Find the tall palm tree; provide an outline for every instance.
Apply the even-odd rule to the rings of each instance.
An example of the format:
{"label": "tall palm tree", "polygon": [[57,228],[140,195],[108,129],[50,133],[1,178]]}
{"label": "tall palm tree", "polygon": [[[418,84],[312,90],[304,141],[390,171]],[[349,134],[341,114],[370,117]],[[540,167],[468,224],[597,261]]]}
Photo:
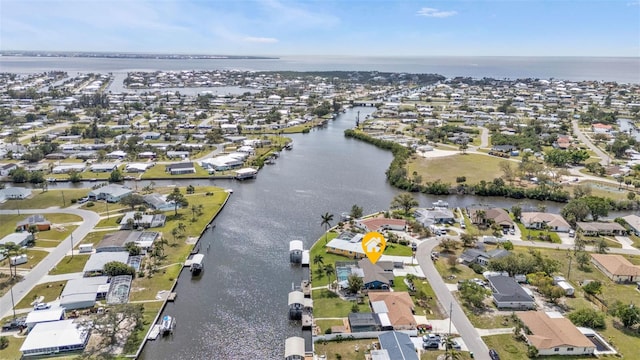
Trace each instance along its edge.
{"label": "tall palm tree", "polygon": [[328,239],[328,229],[331,225],[331,221],[333,221],[333,214],[326,212],[325,214],[321,216],[322,220],[321,225],[325,227],[325,244],[327,243]]}
{"label": "tall palm tree", "polygon": [[316,265],[320,264],[324,265],[323,258],[324,257],[320,254],[316,254],[318,255],[315,255],[313,261],[314,265]]}
{"label": "tall palm tree", "polygon": [[390,207],[394,209],[398,208],[403,210],[404,214],[408,216],[411,208],[415,207],[419,205],[418,201],[409,193],[402,193],[395,196],[390,206]]}
{"label": "tall palm tree", "polygon": [[328,276],[329,280],[329,284],[331,284],[331,276],[335,274],[335,270],[333,264],[328,264],[324,266],[324,271],[327,276]]}

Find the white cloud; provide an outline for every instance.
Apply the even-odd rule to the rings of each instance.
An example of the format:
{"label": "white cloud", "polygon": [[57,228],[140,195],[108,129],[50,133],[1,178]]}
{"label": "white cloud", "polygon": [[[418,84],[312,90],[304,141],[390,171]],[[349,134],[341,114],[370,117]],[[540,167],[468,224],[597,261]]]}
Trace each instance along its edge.
{"label": "white cloud", "polygon": [[444,11],[433,8],[428,8],[426,7],[419,10],[418,9],[417,15],[427,17],[444,18],[456,15],[458,13],[455,11]]}
{"label": "white cloud", "polygon": [[279,39],[267,37],[253,37],[249,36],[242,39],[246,42],[257,43],[277,43]]}

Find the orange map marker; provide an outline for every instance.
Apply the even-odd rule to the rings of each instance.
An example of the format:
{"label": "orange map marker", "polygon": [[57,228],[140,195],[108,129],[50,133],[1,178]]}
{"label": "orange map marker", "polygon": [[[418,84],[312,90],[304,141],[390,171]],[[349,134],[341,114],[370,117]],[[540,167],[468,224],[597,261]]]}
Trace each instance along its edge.
{"label": "orange map marker", "polygon": [[379,260],[383,253],[386,247],[386,241],[381,233],[375,232],[369,232],[364,236],[361,244],[364,252],[372,263],[375,264]]}

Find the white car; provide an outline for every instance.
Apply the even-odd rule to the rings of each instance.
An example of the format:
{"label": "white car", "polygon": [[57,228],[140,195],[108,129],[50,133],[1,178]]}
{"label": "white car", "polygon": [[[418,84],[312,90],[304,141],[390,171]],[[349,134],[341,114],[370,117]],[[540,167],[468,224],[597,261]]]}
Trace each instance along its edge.
{"label": "white car", "polygon": [[38,303],[34,306],[34,310],[45,310],[51,308],[51,305],[47,303]]}

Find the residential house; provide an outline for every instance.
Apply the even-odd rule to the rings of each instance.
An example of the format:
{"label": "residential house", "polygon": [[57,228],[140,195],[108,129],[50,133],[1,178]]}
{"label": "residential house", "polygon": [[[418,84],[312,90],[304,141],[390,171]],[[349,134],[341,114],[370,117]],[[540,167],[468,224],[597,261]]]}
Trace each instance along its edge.
{"label": "residential house", "polygon": [[68,311],[78,309],[91,308],[95,306],[97,299],[104,299],[106,296],[110,286],[108,276],[94,276],[92,277],[85,277],[77,279],[70,279],[65,285],[60,296],[60,306],[65,308]]}
{"label": "residential house", "polygon": [[589,236],[612,235],[612,236],[619,235],[625,235],[627,231],[623,226],[615,222],[577,222],[577,229],[583,232],[584,236]]}
{"label": "residential house", "polygon": [[30,331],[36,324],[54,321],[64,320],[65,309],[61,307],[55,307],[50,309],[42,310],[32,310],[27,316],[25,322],[27,327],[27,331]]}
{"label": "residential house", "polygon": [[581,356],[588,355],[592,355],[596,349],[594,343],[590,340],[568,319],[556,312],[550,312],[537,311],[533,312],[518,312],[517,315],[529,332],[523,333],[529,344],[537,349],[539,356],[570,355]]}
{"label": "residential house", "polygon": [[170,173],[171,175],[190,174],[195,173],[196,171],[195,167],[193,162],[185,162],[181,163],[177,163],[168,165],[166,165],[166,172]]}
{"label": "residential house", "polygon": [[344,256],[355,259],[360,259],[366,257],[362,245],[363,234],[356,234],[348,232],[343,232],[337,237],[328,242],[325,246],[327,252]]}
{"label": "residential house", "polygon": [[515,225],[508,212],[501,208],[492,208],[488,209],[478,208],[474,208],[467,211],[473,224],[484,227],[488,227],[489,225],[494,223],[497,224],[504,229],[512,229]]}
{"label": "residential house", "polygon": [[487,266],[490,260],[504,257],[510,255],[509,251],[502,249],[496,249],[486,252],[482,250],[476,249],[467,249],[460,255],[460,260],[463,264],[468,265],[475,263],[483,266]]}
{"label": "residential house", "polygon": [[377,314],[371,312],[361,313],[360,312],[356,313],[351,312],[348,316],[349,326],[352,332],[358,332],[379,331],[381,328],[380,320]]}
{"label": "residential house", "polygon": [[[153,209],[159,211],[167,211],[174,210],[175,206],[174,202],[170,202],[166,201],[166,196],[157,193],[148,194],[143,196],[143,200]],[[181,208],[180,204],[178,204],[178,208]]]}
{"label": "residential house", "polygon": [[111,172],[117,169],[119,165],[120,164],[114,163],[101,163],[99,164],[94,164],[89,167],[89,171],[96,173],[107,172]]}
{"label": "residential house", "polygon": [[24,358],[35,356],[55,354],[67,352],[81,352],[86,346],[88,342],[90,333],[88,329],[71,319],[67,320],[63,320],[36,324],[27,336],[20,349]]}
{"label": "residential house", "polygon": [[612,130],[613,129],[612,125],[610,125],[599,123],[594,123],[596,124],[592,124],[592,131],[596,134],[609,134]]}
{"label": "residential house", "polygon": [[406,220],[400,219],[395,219],[379,217],[372,218],[362,219],[356,220],[355,225],[365,231],[381,231],[388,230],[405,231],[407,227]]}
{"label": "residential house", "polygon": [[45,231],[50,230],[51,226],[51,222],[47,220],[43,215],[37,214],[36,215],[32,215],[28,217],[21,221],[17,222],[16,227],[16,231],[28,231],[32,225],[36,227],[38,231]]}
{"label": "residential house", "polygon": [[388,359],[417,360],[419,360],[416,350],[416,348],[409,335],[401,332],[391,331],[379,335],[378,337],[381,349],[387,352]]}
{"label": "residential house", "polygon": [[[368,296],[375,313],[379,314],[386,314],[390,323],[395,330],[412,330],[416,329],[416,321],[414,317],[414,307],[412,299],[407,292],[369,292]],[[384,320],[380,322],[384,325]],[[378,303],[381,303],[375,306],[373,305]]]}
{"label": "residential house", "polygon": [[15,233],[11,233],[0,239],[0,246],[4,246],[8,243],[13,243],[21,247],[26,246],[29,242],[33,240],[33,235],[28,232],[17,232]]}
{"label": "residential house", "polygon": [[12,187],[8,188],[0,189],[0,203],[4,202],[7,200],[25,199],[31,196],[32,190],[27,188],[17,187]]}
{"label": "residential house", "polygon": [[13,170],[18,168],[17,164],[11,163],[7,164],[4,164],[0,165],[0,176],[4,177],[9,176],[9,173]]}
{"label": "residential house", "polygon": [[491,150],[494,151],[506,153],[510,153],[512,151],[517,150],[517,147],[513,145],[494,145]]}
{"label": "residential house", "polygon": [[107,252],[120,252],[127,251],[126,246],[129,243],[134,243],[141,248],[146,249],[150,248],[156,240],[161,238],[161,234],[159,232],[137,231],[116,231],[116,232],[105,235],[101,241],[96,246],[96,253]]}
{"label": "residential house", "polygon": [[91,254],[82,271],[85,277],[94,276],[98,274],[102,275],[104,271],[104,267],[106,263],[113,262],[119,262],[124,264],[128,264],[129,253],[125,251],[121,251],[119,252],[98,252]]}
{"label": "residential house", "polygon": [[523,212],[521,216],[521,221],[525,228],[532,229],[546,229],[557,232],[568,232],[571,228],[568,222],[566,222],[563,217],[557,214],[538,212]]}
{"label": "residential house", "polygon": [[140,219],[135,220],[135,212],[127,212],[123,217],[119,223],[122,229],[130,229],[131,227],[129,219],[133,220],[133,227],[137,227],[150,228],[160,227],[164,226],[167,217],[163,214],[143,214]]}
{"label": "residential house", "polygon": [[114,203],[119,201],[123,198],[133,193],[133,190],[121,185],[115,184],[110,184],[90,191],[88,195],[89,199],[94,200],[106,200],[107,202]]}
{"label": "residential house", "polygon": [[376,289],[389,290],[394,284],[394,272],[393,274],[394,264],[390,261],[379,261],[374,264],[368,259],[363,259],[358,262],[358,266],[363,272],[363,287],[366,289]]}
{"label": "residential house", "polygon": [[517,283],[515,279],[507,276],[499,275],[489,277],[488,279],[493,295],[493,303],[500,309],[529,310],[535,308],[535,303],[533,298]]}
{"label": "residential house", "polygon": [[628,215],[621,218],[625,220],[631,231],[637,236],[640,236],[640,216],[633,214],[632,215]]}
{"label": "residential house", "polygon": [[591,254],[591,260],[595,267],[605,274],[610,279],[618,283],[630,283],[640,281],[640,266],[632,264],[632,263],[621,255],[607,254]]}
{"label": "residential house", "polygon": [[429,226],[435,224],[452,224],[456,221],[452,210],[444,208],[427,209],[419,208],[414,213],[416,220],[420,222],[424,226]]}

